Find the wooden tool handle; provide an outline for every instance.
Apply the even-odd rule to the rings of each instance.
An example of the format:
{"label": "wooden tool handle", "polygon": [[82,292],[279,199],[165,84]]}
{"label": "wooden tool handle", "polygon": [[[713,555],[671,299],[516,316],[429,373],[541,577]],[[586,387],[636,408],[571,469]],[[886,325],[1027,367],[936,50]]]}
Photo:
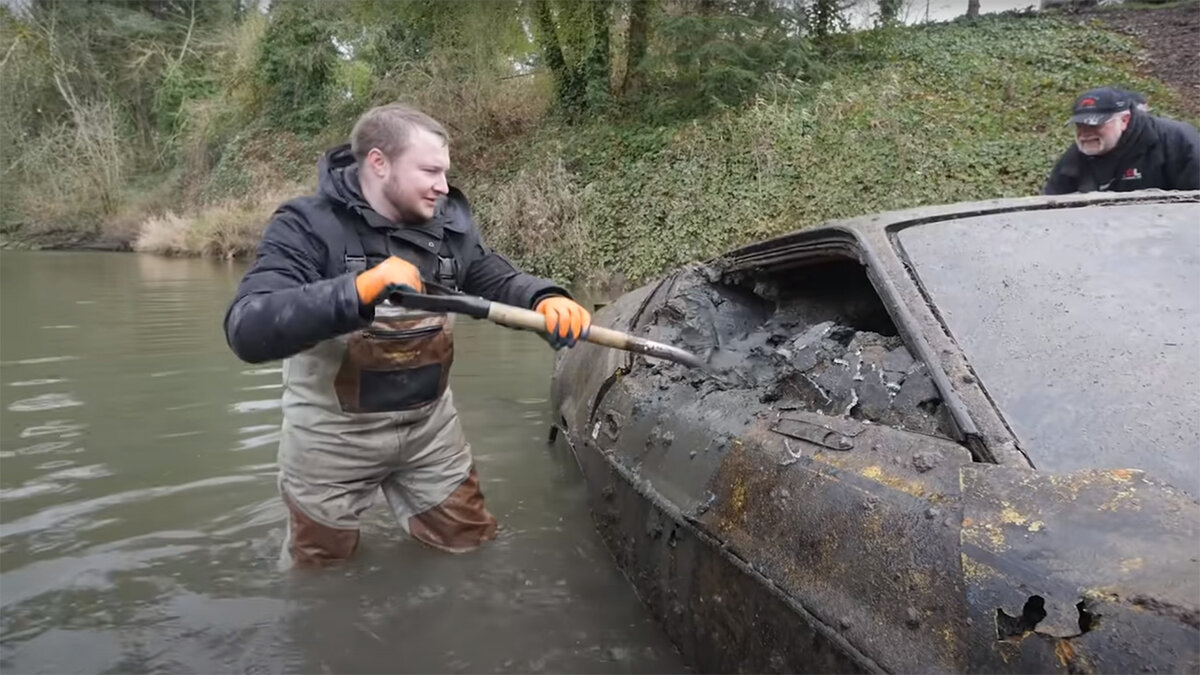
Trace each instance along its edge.
{"label": "wooden tool handle", "polygon": [[492,321],[506,326],[545,333],[545,317],[538,312],[496,302],[491,302],[488,313],[487,318]]}
{"label": "wooden tool handle", "polygon": [[628,334],[592,324],[588,329],[583,339],[588,342],[608,347],[624,350],[629,348],[631,340]]}
{"label": "wooden tool handle", "polygon": [[[496,302],[492,302],[488,314],[488,319],[507,326],[524,329],[541,333],[546,333],[544,316],[538,312]],[[624,333],[592,324],[582,340],[600,345],[620,349],[627,349],[630,342],[629,336]]]}

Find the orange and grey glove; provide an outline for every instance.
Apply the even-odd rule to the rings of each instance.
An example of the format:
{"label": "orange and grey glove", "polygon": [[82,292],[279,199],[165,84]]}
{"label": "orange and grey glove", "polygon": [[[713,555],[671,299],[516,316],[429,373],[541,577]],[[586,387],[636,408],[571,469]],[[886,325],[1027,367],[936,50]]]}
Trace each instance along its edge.
{"label": "orange and grey glove", "polygon": [[423,287],[418,269],[410,263],[396,256],[392,256],[376,266],[359,274],[354,281],[360,301],[363,305],[375,305],[381,302],[393,292],[407,288],[423,293]]}
{"label": "orange and grey glove", "polygon": [[583,306],[568,298],[561,296],[550,296],[540,301],[534,310],[544,315],[546,323],[546,333],[545,338],[555,350],[565,347],[573,347],[578,340],[586,336],[591,320],[590,314]]}

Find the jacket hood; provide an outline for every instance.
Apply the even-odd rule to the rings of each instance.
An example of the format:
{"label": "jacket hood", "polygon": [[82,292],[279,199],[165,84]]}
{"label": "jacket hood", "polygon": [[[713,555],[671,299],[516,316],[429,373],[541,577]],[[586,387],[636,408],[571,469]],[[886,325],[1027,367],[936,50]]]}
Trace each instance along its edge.
{"label": "jacket hood", "polygon": [[370,208],[362,195],[358,175],[358,169],[356,161],[350,150],[350,145],[346,144],[329,150],[320,160],[318,166],[318,193],[334,203],[350,209]]}

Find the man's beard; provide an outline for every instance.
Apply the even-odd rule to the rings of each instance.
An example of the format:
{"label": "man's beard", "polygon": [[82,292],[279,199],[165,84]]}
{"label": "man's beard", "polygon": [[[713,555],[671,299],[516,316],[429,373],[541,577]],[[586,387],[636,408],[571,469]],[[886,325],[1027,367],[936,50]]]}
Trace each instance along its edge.
{"label": "man's beard", "polygon": [[1077,148],[1084,154],[1090,156],[1096,156],[1104,154],[1113,148],[1105,143],[1104,138],[1090,140],[1086,142],[1082,142],[1077,139]]}
{"label": "man's beard", "polygon": [[427,218],[424,214],[408,205],[405,200],[403,193],[399,186],[393,181],[389,181],[384,188],[383,195],[389,202],[396,211],[401,222],[416,223],[424,222]]}

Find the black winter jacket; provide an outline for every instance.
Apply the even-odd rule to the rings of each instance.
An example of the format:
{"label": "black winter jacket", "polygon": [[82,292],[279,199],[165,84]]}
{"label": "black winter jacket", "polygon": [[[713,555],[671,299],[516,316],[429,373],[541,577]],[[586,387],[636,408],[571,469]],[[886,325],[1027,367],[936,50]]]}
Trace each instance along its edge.
{"label": "black winter jacket", "polygon": [[1090,156],[1083,154],[1074,144],[1065,152],[1054,167],[1044,188],[1043,194],[1061,194],[1102,190],[1113,191],[1130,191],[1154,188],[1169,190],[1200,190],[1200,133],[1188,123],[1155,117],[1134,109],[1129,124],[1115,148],[1104,155]]}
{"label": "black winter jacket", "polygon": [[375,309],[360,304],[354,281],[355,273],[346,268],[347,237],[359,236],[369,267],[394,254],[416,265],[426,280],[438,279],[439,257],[455,259],[454,282],[465,292],[508,304],[531,308],[545,296],[569,294],[551,282],[519,271],[508,260],[485,246],[464,195],[454,188],[440,204],[434,217],[425,223],[398,225],[372,210],[361,194],[356,165],[347,145],[327,152],[318,166],[319,184],[317,194],[290,200],[278,208],[265,231],[254,262],[242,280],[223,321],[227,340],[237,357],[252,363],[284,358],[306,350],[319,342],[370,325]]}

